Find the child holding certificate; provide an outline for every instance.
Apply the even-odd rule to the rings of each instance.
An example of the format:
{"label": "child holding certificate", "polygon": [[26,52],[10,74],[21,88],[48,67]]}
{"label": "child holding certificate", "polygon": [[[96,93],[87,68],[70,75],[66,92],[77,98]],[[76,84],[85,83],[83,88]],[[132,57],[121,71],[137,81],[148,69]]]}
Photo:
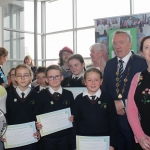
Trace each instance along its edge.
{"label": "child holding certificate", "polygon": [[[52,65],[46,68],[46,80],[49,85],[50,86],[46,89],[39,92],[38,96],[36,112],[37,115],[43,114],[51,112],[60,110],[65,109],[70,107],[72,110],[72,108],[74,101],[73,94],[69,91],[61,88],[61,82],[63,79],[62,71],[60,67],[56,65]],[[43,150],[69,150],[69,142],[70,128],[66,129],[41,137],[41,141]],[[39,122],[37,122],[37,127],[40,131],[44,125]]]}
{"label": "child holding certificate", "polygon": [[72,73],[73,74],[69,77],[65,78],[62,82],[62,87],[85,87],[84,83],[83,82],[83,78],[85,69],[85,65],[83,57],[79,54],[73,54],[75,55],[71,55],[68,60],[70,70]]}
{"label": "child holding certificate", "polygon": [[113,100],[108,94],[104,93],[100,90],[100,87],[102,83],[102,73],[96,68],[90,68],[85,72],[84,77],[84,82],[87,88],[87,90],[77,96],[75,100],[73,112],[74,116],[74,127],[75,135],[88,136],[110,136],[110,150],[114,150],[115,145],[116,147],[117,131],[117,115],[115,105]]}
{"label": "child holding certificate", "polygon": [[[34,113],[35,104],[37,93],[30,88],[29,86],[32,80],[32,72],[30,68],[26,65],[25,64],[21,64],[17,66],[15,70],[15,79],[18,85],[17,88],[14,89],[9,92],[6,101],[6,117],[8,125],[13,125],[26,123],[31,122],[36,120],[35,111]],[[37,143],[33,143],[28,145],[14,148],[11,148],[11,150],[37,150]],[[3,138],[2,141],[5,142],[8,140]],[[32,136],[36,136],[38,134],[36,133]],[[24,136],[23,134],[22,136]]]}
{"label": "child holding certificate", "polygon": [[39,85],[33,89],[36,90],[34,91],[40,92],[41,90],[46,88],[47,87],[46,82],[46,77],[45,73],[46,67],[42,66],[40,68],[39,66],[36,72],[36,76],[37,82]]}

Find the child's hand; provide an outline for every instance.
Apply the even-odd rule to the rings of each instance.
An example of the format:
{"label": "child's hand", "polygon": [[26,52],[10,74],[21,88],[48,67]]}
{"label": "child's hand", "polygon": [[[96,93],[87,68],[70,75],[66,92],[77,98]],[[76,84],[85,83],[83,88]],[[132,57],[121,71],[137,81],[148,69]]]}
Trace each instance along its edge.
{"label": "child's hand", "polygon": [[40,139],[40,133],[37,129],[36,131],[33,135],[35,138],[36,136],[39,141]]}
{"label": "child's hand", "polygon": [[6,142],[6,139],[2,137],[1,140],[2,142]]}
{"label": "child's hand", "polygon": [[72,114],[69,118],[69,121],[74,122],[74,116]]}
{"label": "child's hand", "polygon": [[113,150],[115,149],[111,146],[110,145],[109,150]]}
{"label": "child's hand", "polygon": [[36,124],[36,128],[39,130],[41,130],[43,126],[42,125],[42,124],[37,121]]}

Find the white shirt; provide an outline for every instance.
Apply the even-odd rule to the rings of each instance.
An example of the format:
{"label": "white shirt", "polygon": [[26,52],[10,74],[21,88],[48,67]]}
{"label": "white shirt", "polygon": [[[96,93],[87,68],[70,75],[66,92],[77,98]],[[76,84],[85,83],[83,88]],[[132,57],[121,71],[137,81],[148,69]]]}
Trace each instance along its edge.
{"label": "white shirt", "polygon": [[[87,96],[91,99],[93,98],[89,96],[94,96],[90,94],[89,94],[87,89],[83,92],[82,96],[84,96],[82,97]],[[96,96],[95,99],[95,101],[97,97],[100,98],[101,94],[101,90],[100,89],[93,95]]]}
{"label": "white shirt", "polygon": [[[129,60],[132,55],[132,52],[131,51],[122,59],[124,61],[123,66],[124,71]],[[121,60],[119,57],[117,57],[118,61],[118,69],[119,67],[119,60]]]}
{"label": "white shirt", "polygon": [[39,90],[41,91],[42,90],[47,88],[45,87],[39,86]]}
{"label": "white shirt", "polygon": [[78,77],[78,79],[84,76],[84,72],[82,72],[82,73],[78,75],[74,75],[73,73],[72,78],[72,79]]}
{"label": "white shirt", "polygon": [[31,89],[29,86],[25,91],[21,91],[18,86],[16,89],[16,91],[20,98],[22,98],[21,92],[22,93],[26,94],[24,96],[24,98],[27,97],[28,94],[30,93]]}
{"label": "white shirt", "polygon": [[60,88],[56,91],[54,91],[49,85],[49,88],[48,88],[51,94],[55,93],[53,92],[57,92],[61,94],[62,94],[62,87],[60,85]]}
{"label": "white shirt", "polygon": [[99,24],[97,28],[97,33],[98,31],[100,35],[103,35],[104,33],[104,28],[105,28],[103,24]]}

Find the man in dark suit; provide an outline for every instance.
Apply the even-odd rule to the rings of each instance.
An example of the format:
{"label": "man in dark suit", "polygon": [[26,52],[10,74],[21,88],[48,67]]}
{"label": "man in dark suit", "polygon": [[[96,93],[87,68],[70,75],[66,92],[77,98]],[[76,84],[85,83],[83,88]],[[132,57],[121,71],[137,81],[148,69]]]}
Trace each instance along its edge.
{"label": "man in dark suit", "polygon": [[118,134],[118,150],[132,150],[133,134],[127,120],[127,118],[125,110],[127,99],[128,93],[132,79],[137,72],[140,72],[146,69],[147,67],[145,60],[139,56],[134,54],[130,49],[131,49],[132,44],[130,35],[126,32],[122,31],[116,31],[112,40],[114,49],[116,56],[108,61],[104,70],[104,79],[102,87],[102,90],[106,92],[110,95],[111,95],[114,100],[118,117],[118,129],[119,127]]}

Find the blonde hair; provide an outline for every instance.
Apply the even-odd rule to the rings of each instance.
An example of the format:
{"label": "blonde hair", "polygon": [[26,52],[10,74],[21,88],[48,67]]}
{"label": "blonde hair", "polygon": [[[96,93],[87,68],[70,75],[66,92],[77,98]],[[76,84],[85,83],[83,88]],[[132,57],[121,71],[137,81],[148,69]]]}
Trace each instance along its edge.
{"label": "blonde hair", "polygon": [[15,74],[16,76],[17,69],[22,68],[28,69],[30,76],[34,77],[33,76],[33,73],[29,66],[25,64],[19,64],[15,69]]}
{"label": "blonde hair", "polygon": [[30,59],[31,61],[31,67],[34,67],[34,63],[30,55],[26,55],[28,56],[25,56],[24,60],[24,64],[26,64],[25,60]]}
{"label": "blonde hair", "polygon": [[8,52],[5,48],[1,47],[0,48],[0,56],[7,56],[8,54]]}

